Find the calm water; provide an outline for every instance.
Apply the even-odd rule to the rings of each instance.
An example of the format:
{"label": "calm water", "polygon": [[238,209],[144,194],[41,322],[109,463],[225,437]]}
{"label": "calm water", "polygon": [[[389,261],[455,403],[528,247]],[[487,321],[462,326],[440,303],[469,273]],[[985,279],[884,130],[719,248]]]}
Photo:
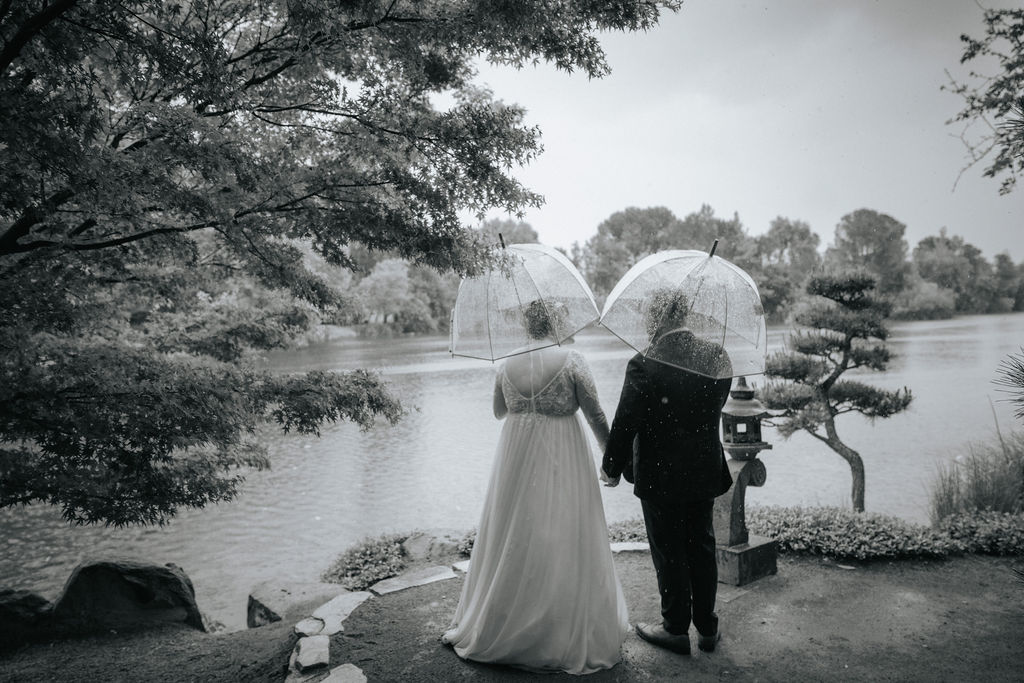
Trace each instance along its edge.
{"label": "calm water", "polygon": [[[246,597],[253,584],[280,577],[312,581],[346,547],[367,535],[420,528],[467,529],[476,526],[500,425],[491,415],[490,398],[496,365],[448,357],[446,338],[422,338],[382,343],[348,340],[326,343],[269,360],[279,370],[379,368],[411,411],[400,424],[363,432],[349,424],[326,427],[320,439],[265,433],[272,446],[273,470],[249,475],[243,494],[232,503],[180,514],[168,527],[122,530],[66,527],[53,510],[42,506],[0,512],[0,587],[33,589],[53,599],[76,564],[89,556],[126,556],[181,565],[194,581],[201,610],[232,628],[244,628]],[[1013,408],[992,383],[1001,360],[1024,346],[1024,313],[893,325],[890,346],[897,355],[887,374],[867,373],[865,379],[880,387],[910,387],[916,396],[909,412],[873,424],[852,414],[838,420],[840,436],[863,455],[867,472],[866,509],[926,524],[928,488],[937,466],[964,452],[969,443],[994,437],[994,413],[1004,432],[1014,428]],[[763,430],[774,449],[761,454],[769,475],[764,488],[747,490],[752,504],[849,505],[850,474],[844,460],[810,437],[797,435],[785,442],[771,429]],[[576,346],[590,361],[605,411],[613,414],[629,350],[597,329],[581,335]],[[641,516],[639,505],[626,486],[602,490],[609,522]],[[785,330],[770,331],[772,349],[781,345]]]}

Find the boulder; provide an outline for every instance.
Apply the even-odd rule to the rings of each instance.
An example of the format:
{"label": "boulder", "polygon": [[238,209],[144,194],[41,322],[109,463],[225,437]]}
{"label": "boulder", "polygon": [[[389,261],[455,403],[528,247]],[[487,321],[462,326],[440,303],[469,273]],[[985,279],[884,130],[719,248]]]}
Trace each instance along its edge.
{"label": "boulder", "polygon": [[299,620],[310,615],[321,605],[348,591],[338,584],[319,582],[291,582],[269,581],[258,584],[251,590],[248,598],[247,619],[247,627],[253,628],[281,620]]}
{"label": "boulder", "polygon": [[47,627],[51,605],[48,600],[34,592],[23,590],[0,589],[0,651],[45,634]]}
{"label": "boulder", "polygon": [[173,564],[158,565],[123,559],[82,563],[74,569],[61,594],[54,603],[50,621],[50,629],[56,633],[83,633],[113,630],[135,630],[172,623],[181,623],[205,632],[203,619],[195,600],[195,591],[189,578],[181,568]]}

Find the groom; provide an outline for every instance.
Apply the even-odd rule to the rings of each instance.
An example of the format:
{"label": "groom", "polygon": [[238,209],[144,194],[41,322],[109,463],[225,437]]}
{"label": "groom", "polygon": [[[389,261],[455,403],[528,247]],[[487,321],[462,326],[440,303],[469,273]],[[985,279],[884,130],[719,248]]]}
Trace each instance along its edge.
{"label": "groom", "polygon": [[[615,487],[623,473],[640,499],[661,598],[662,624],[636,624],[639,637],[680,654],[690,654],[689,628],[691,620],[698,632],[698,648],[711,653],[720,637],[715,606],[717,586],[716,545],[713,526],[713,500],[728,490],[732,482],[719,437],[720,412],[729,395],[731,366],[724,348],[701,339],[686,327],[686,312],[689,307],[685,295],[672,289],[656,293],[646,314],[647,332],[653,344],[646,354],[636,354],[628,363],[624,384],[602,462],[602,480]],[[717,380],[680,368],[684,367],[727,378]]]}

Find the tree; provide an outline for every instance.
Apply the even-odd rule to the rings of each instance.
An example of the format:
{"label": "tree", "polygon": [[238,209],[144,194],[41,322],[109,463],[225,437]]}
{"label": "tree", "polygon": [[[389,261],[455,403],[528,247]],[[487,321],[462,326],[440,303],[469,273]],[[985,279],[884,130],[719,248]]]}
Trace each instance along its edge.
{"label": "tree", "polygon": [[[969,74],[972,83],[959,83],[951,79],[950,89],[964,98],[964,107],[950,123],[963,122],[969,128],[961,135],[969,154],[968,169],[988,158],[987,166],[983,172],[984,176],[994,178],[1002,177],[999,192],[1003,194],[1011,193],[1024,170],[1024,39],[1024,9],[984,10],[985,35],[979,40],[963,34],[960,38],[964,46],[961,63],[979,60],[986,67],[994,60],[1000,71],[992,77],[973,72]],[[972,126],[979,126],[983,131],[974,137],[969,137]]]}
{"label": "tree", "polygon": [[483,222],[477,229],[486,243],[495,245],[499,243],[499,233],[506,245],[515,244],[537,243],[539,239],[537,232],[527,222],[504,219],[491,219]]}
{"label": "tree", "polygon": [[859,209],[843,216],[836,227],[833,245],[826,250],[825,263],[838,270],[865,269],[876,278],[878,294],[889,297],[899,292],[903,287],[909,268],[907,261],[908,245],[904,237],[906,226],[888,215],[869,209]]}
{"label": "tree", "polygon": [[921,278],[953,291],[956,296],[956,311],[963,313],[981,313],[999,311],[998,284],[991,265],[984,258],[981,251],[958,236],[949,236],[944,227],[937,236],[929,236],[921,240],[914,249],[912,257],[914,266]]}
{"label": "tree", "polygon": [[769,229],[766,233],[755,238],[756,251],[762,266],[784,266],[795,273],[810,274],[821,266],[821,256],[818,251],[820,238],[805,221],[789,219],[779,216],[771,221]]}
{"label": "tree", "polygon": [[[733,260],[737,254],[747,254],[751,249],[748,238],[737,215],[730,220],[718,219],[709,205],[703,204],[700,211],[689,214],[683,221],[679,219],[666,207],[637,208],[631,207],[615,213],[600,224],[596,234],[587,242],[583,252],[584,272],[596,295],[605,296],[632,265],[644,257],[656,252],[669,249],[685,249],[710,250],[716,238],[720,240],[717,255]],[[735,261],[739,265],[743,267],[742,261]]]}
{"label": "tree", "polygon": [[599,297],[606,296],[626,271],[639,260],[646,256],[666,248],[684,248],[673,239],[680,233],[679,219],[666,207],[654,207],[646,208],[630,207],[613,214],[598,225],[596,234],[587,241],[585,248],[585,272],[588,282]]}
{"label": "tree", "polygon": [[365,371],[275,376],[253,363],[262,350],[286,346],[316,318],[351,304],[351,292],[335,290],[307,267],[302,244],[333,265],[355,267],[348,250],[355,243],[445,271],[473,273],[489,260],[489,247],[459,217],[499,210],[514,214],[541,201],[508,173],[540,152],[539,130],[525,125],[523,108],[503,103],[473,83],[479,57],[514,66],[542,60],[598,78],[609,71],[597,37],[600,31],[649,29],[673,2],[629,0],[558,4],[530,0],[447,2],[275,0],[171,3],[154,0],[30,0],[0,3],[0,428],[0,507],[37,502],[59,505],[68,521],[120,524],[165,522],[181,506],[199,507],[235,496],[244,468],[267,466],[267,452],[254,435],[260,422],[274,420],[284,429],[315,434],[324,422],[345,419],[369,428],[377,417],[396,421],[403,410],[379,377]]}
{"label": "tree", "polygon": [[773,219],[767,232],[753,239],[754,251],[747,269],[758,283],[766,315],[771,320],[781,319],[791,307],[806,281],[821,266],[821,256],[818,251],[820,238],[806,222],[780,217]]}
{"label": "tree", "polygon": [[801,429],[831,448],[849,464],[852,476],[852,505],[854,510],[863,512],[865,487],[864,464],[860,454],[842,441],[836,429],[836,417],[855,411],[871,419],[889,417],[907,408],[912,398],[910,390],[885,391],[854,380],[841,379],[847,371],[858,369],[883,371],[892,357],[884,342],[888,335],[884,320],[888,312],[888,305],[872,295],[875,280],[869,275],[814,276],[807,284],[807,292],[819,298],[796,318],[797,323],[805,328],[789,337],[786,350],[769,356],[765,375],[772,380],[762,390],[762,400],[769,409],[780,411],[772,420],[785,438]]}

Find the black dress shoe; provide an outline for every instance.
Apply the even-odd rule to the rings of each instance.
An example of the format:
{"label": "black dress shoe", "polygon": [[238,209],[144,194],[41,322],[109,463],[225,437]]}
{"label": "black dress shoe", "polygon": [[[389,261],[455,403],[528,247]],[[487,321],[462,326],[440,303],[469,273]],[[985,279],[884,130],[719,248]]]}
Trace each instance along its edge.
{"label": "black dress shoe", "polygon": [[709,636],[699,635],[698,640],[698,647],[701,651],[708,652],[712,652],[715,650],[717,642],[721,639],[721,635],[720,631],[716,631],[713,635]]}
{"label": "black dress shoe", "polygon": [[635,629],[640,638],[657,646],[662,647],[678,654],[689,655],[691,652],[690,642],[688,633],[676,635],[667,632],[662,625],[654,625],[637,623]]}

